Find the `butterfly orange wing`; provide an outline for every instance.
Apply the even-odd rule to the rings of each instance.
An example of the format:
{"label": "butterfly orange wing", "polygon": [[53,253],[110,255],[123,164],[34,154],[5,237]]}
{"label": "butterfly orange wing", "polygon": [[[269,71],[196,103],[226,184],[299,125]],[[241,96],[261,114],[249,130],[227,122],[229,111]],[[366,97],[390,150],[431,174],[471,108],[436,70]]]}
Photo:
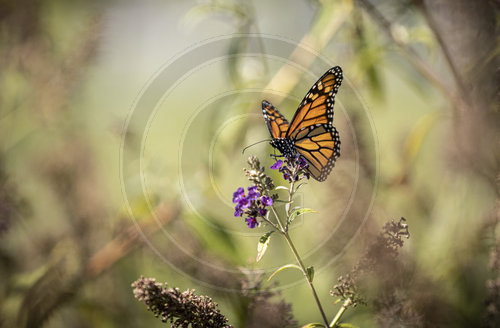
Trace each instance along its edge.
{"label": "butterfly orange wing", "polygon": [[272,104],[265,100],[262,103],[262,109],[264,118],[267,126],[270,133],[273,138],[284,138],[287,132],[289,127],[289,123],[286,119]]}
{"label": "butterfly orange wing", "polygon": [[324,181],[333,168],[336,160],[340,155],[340,142],[339,135],[333,124],[334,106],[335,96],[341,84],[343,77],[341,68],[337,66],[327,71],[312,87],[303,99],[292,120],[288,127],[285,137],[293,141],[296,149],[309,163],[309,171],[314,178],[319,181]]}

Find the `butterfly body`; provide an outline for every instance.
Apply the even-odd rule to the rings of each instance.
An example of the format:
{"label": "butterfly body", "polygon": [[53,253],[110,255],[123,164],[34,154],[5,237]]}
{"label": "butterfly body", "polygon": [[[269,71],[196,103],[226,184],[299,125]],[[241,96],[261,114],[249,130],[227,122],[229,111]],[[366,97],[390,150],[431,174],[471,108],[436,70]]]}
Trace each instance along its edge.
{"label": "butterfly body", "polygon": [[294,157],[296,153],[295,148],[294,142],[287,138],[277,138],[272,140],[271,139],[270,145],[274,148],[278,150],[284,156],[288,158],[290,158]]}
{"label": "butterfly body", "polygon": [[341,68],[337,66],[329,70],[313,85],[300,104],[290,124],[286,119],[272,104],[265,100],[262,103],[262,110],[265,121],[272,138],[270,144],[286,158],[292,158],[299,154],[309,163],[308,171],[317,181],[324,181],[333,168],[336,160],[340,155],[340,142],[339,135],[333,124],[333,120],[335,96],[341,84],[343,76]]}

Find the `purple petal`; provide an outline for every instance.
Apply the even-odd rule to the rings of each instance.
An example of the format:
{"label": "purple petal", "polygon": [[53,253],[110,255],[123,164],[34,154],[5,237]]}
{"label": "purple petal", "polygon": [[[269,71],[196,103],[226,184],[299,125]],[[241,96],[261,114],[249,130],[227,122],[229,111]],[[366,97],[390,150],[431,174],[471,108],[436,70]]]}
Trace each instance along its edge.
{"label": "purple petal", "polygon": [[235,215],[235,217],[239,217],[241,216],[243,212],[240,206],[237,205],[235,209],[234,217]]}
{"label": "purple petal", "polygon": [[258,222],[256,218],[254,217],[248,217],[246,220],[246,222],[249,228],[253,229],[254,228],[258,225]]}
{"label": "purple petal", "polygon": [[233,203],[238,203],[244,196],[244,188],[240,187],[233,193]]}
{"label": "purple petal", "polygon": [[250,207],[250,200],[247,198],[242,198],[238,203],[238,207],[239,205],[242,209],[246,209],[246,208]]}
{"label": "purple petal", "polygon": [[273,205],[273,199],[271,197],[267,196],[262,196],[261,199],[262,204],[266,206],[270,206]]}
{"label": "purple petal", "polygon": [[249,192],[248,197],[248,199],[253,202],[253,201],[257,200],[257,199],[260,195],[261,194],[257,191],[257,187],[255,186],[247,188]]}
{"label": "purple petal", "polygon": [[308,164],[304,158],[301,155],[298,159],[299,166],[302,168],[306,168],[304,167],[308,166]]}
{"label": "purple petal", "polygon": [[283,161],[282,160],[278,160],[277,162],[273,164],[270,168],[273,169],[280,169],[283,164]]}

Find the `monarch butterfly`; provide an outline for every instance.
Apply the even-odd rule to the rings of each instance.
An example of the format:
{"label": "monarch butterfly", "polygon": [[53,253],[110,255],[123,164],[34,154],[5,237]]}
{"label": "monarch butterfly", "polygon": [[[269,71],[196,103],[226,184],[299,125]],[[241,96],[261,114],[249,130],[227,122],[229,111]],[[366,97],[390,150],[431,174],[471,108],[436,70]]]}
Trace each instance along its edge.
{"label": "monarch butterfly", "polygon": [[263,100],[262,107],[263,115],[268,129],[272,137],[270,144],[286,158],[292,158],[297,154],[302,156],[309,165],[307,169],[314,178],[319,181],[324,181],[333,168],[337,159],[340,155],[340,141],[338,132],[333,125],[334,105],[335,96],[341,84],[343,77],[341,68],[337,66],[330,69],[313,85],[300,104],[290,124],[269,101]]}

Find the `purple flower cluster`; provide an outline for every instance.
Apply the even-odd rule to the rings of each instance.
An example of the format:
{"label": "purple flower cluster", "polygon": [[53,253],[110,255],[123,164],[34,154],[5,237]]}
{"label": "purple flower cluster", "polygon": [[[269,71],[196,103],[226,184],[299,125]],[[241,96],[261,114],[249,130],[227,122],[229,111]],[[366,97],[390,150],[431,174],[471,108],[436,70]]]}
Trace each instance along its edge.
{"label": "purple flower cluster", "polygon": [[283,174],[283,178],[290,182],[299,180],[303,178],[310,179],[310,173],[306,170],[309,166],[305,159],[301,155],[297,154],[294,158],[285,158],[284,163],[282,160],[278,160],[269,168],[279,170]]}
{"label": "purple flower cluster", "polygon": [[245,195],[245,190],[241,187],[236,190],[233,194],[233,203],[236,203],[234,217],[240,217],[246,214],[246,218],[245,220],[249,228],[254,228],[260,224],[257,220],[258,217],[264,217],[267,213],[266,207],[273,205],[273,200],[271,197],[264,195],[261,196],[256,186],[247,187],[248,191],[248,195]]}

